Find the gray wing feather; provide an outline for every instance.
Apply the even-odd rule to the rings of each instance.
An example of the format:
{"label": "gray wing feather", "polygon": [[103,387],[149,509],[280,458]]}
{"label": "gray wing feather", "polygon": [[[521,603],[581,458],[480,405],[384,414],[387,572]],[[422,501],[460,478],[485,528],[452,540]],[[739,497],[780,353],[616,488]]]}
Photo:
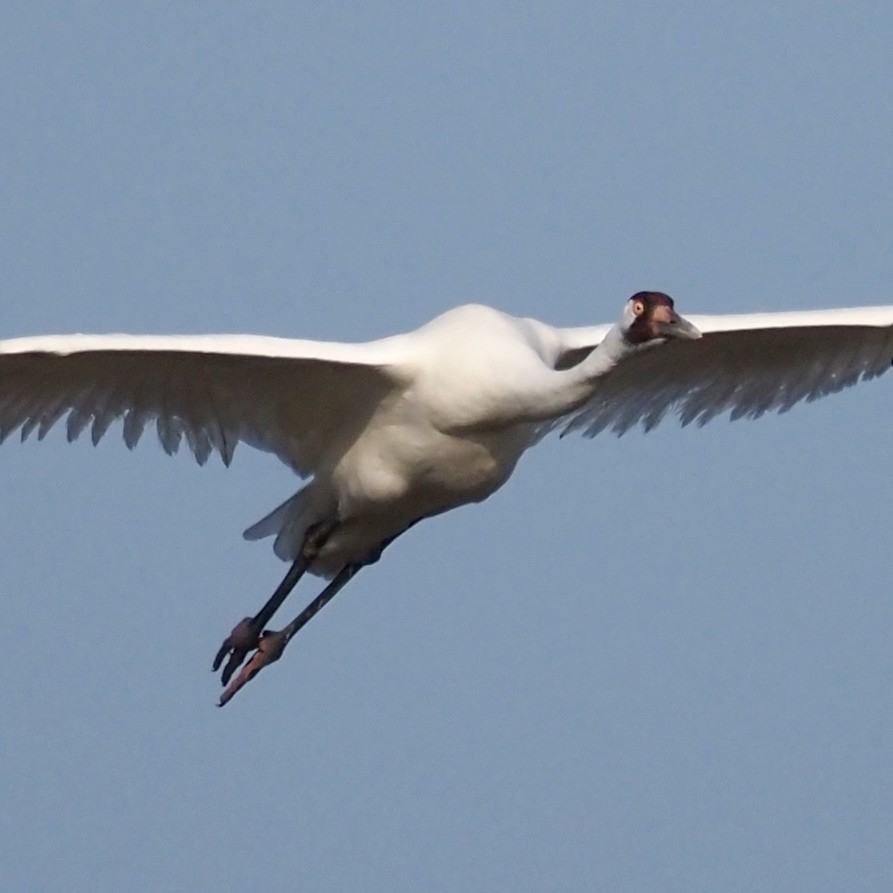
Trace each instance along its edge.
{"label": "gray wing feather", "polygon": [[383,367],[372,364],[315,358],[247,355],[179,350],[141,350],[111,349],[58,353],[43,351],[0,353],[0,443],[19,430],[23,440],[35,432],[41,439],[64,417],[68,440],[74,440],[88,429],[95,445],[118,419],[122,421],[124,443],[132,449],[153,422],[164,451],[175,454],[184,438],[200,465],[216,451],[228,465],[238,441],[275,454],[301,474],[312,473],[323,452],[363,425],[396,383]]}
{"label": "gray wing feather", "polygon": [[731,419],[756,418],[770,411],[785,412],[802,400],[812,401],[886,372],[893,358],[893,326],[824,325],[708,332],[698,341],[672,341],[632,355],[600,380],[595,395],[574,413],[558,422],[563,434],[578,431],[591,438],[606,429],[621,435],[638,424],[648,431],[668,415],[675,414],[684,426],[694,422],[700,426],[727,412]]}

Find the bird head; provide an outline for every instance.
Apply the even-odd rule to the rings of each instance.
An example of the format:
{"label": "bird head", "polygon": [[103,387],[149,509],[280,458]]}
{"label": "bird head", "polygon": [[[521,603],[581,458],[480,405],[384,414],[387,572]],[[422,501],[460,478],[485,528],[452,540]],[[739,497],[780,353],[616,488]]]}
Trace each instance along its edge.
{"label": "bird head", "polygon": [[636,346],[669,338],[696,339],[702,337],[700,331],[691,323],[675,312],[673,299],[661,292],[642,291],[635,294],[626,303],[621,321],[624,339],[629,343]]}

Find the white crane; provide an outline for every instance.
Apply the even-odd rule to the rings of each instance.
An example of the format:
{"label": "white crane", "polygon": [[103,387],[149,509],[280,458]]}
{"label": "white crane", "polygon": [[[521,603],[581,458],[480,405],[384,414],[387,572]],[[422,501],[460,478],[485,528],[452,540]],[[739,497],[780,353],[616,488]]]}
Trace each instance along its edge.
{"label": "white crane", "polygon": [[[154,422],[163,449],[174,454],[184,437],[200,465],[216,450],[228,465],[239,441],[276,455],[309,483],[244,533],[247,540],[275,536],[274,553],[292,563],[279,587],[258,613],[237,623],[212,662],[216,672],[223,663],[221,706],[266,665],[278,659],[290,638],[365,565],[375,562],[391,541],[419,520],[489,496],[508,479],[522,453],[552,429],[593,436],[608,428],[619,434],[638,424],[648,431],[670,412],[699,425],[728,410],[732,419],[786,410],[801,399],[815,399],[886,371],[893,359],[893,306],[805,312],[680,318],[667,294],[641,291],[628,300],[616,325],[560,329],[478,305],[455,308],[413,332],[357,345],[249,336],[62,335],[0,341],[0,443],[19,428],[24,441],[34,430],[40,439],[64,416],[70,441],[89,428],[94,444],[121,418],[125,443],[134,448],[148,422]],[[319,595],[281,631],[264,628],[305,571],[332,579]],[[254,653],[234,680],[232,674]]]}

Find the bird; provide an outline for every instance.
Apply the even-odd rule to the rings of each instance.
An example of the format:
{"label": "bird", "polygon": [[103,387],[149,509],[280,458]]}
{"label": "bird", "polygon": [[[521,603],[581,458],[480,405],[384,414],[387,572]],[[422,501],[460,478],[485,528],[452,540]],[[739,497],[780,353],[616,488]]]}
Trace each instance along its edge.
{"label": "bird", "polygon": [[[274,536],[273,552],[290,565],[280,584],[258,612],[237,622],[211,662],[223,685],[221,707],[262,670],[279,659],[288,643],[363,567],[375,563],[389,544],[420,520],[490,497],[509,479],[523,453],[547,435],[624,433],[638,425],[647,432],[669,415],[698,427],[727,412],[732,420],[788,409],[882,374],[893,363],[893,306],[681,317],[672,298],[660,291],[639,291],[624,302],[619,320],[610,324],[565,329],[477,304],[454,307],[414,331],[363,343],[342,343],[246,335],[61,335],[0,340],[0,444],[17,431],[24,442],[33,432],[40,440],[63,418],[69,442],[88,430],[95,445],[119,419],[125,444],[132,450],[148,425],[154,425],[162,448],[171,455],[185,442],[200,465],[216,452],[228,466],[239,442],[276,456],[307,482],[294,494],[243,533],[249,541]],[[328,581],[320,593],[282,630],[266,628],[298,581],[307,573]]]}

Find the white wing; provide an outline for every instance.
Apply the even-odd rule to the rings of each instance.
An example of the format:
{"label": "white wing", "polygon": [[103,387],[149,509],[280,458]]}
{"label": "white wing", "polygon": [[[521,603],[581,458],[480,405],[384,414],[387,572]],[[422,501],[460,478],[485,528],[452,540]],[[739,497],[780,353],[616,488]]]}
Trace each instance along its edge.
{"label": "white wing", "polygon": [[228,465],[238,441],[272,453],[304,475],[312,473],[324,452],[363,426],[382,400],[400,384],[404,342],[400,336],[362,344],[343,344],[240,335],[178,336],[64,335],[0,341],[0,443],[19,428],[23,440],[35,431],[40,439],[63,417],[67,417],[67,439],[73,440],[89,427],[95,445],[116,419],[123,419],[123,435],[128,448],[136,445],[147,423],[154,421],[162,446],[169,454],[176,452],[183,437],[201,465],[215,449]]}
{"label": "white wing", "polygon": [[[705,336],[698,340],[674,340],[629,356],[601,380],[594,396],[576,412],[557,423],[564,433],[578,430],[591,437],[608,428],[619,435],[638,424],[649,431],[669,413],[677,414],[683,426],[696,421],[700,426],[728,410],[731,419],[756,418],[770,410],[784,412],[803,399],[810,401],[884,373],[893,361],[893,306],[731,316],[687,316]],[[561,330],[567,365],[581,359],[585,351],[603,338],[606,327]]]}

